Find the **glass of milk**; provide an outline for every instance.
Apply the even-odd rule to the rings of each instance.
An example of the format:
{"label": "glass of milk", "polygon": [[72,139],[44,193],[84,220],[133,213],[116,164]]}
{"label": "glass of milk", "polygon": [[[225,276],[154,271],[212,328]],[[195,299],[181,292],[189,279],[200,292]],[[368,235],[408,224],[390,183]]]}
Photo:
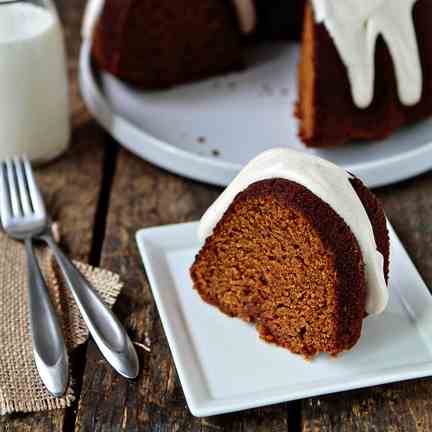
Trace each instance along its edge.
{"label": "glass of milk", "polygon": [[64,41],[60,21],[54,6],[50,0],[27,0],[10,1],[0,0],[0,160],[18,154],[24,154],[37,163],[47,162],[59,155],[67,148],[70,136],[70,124],[67,75]]}

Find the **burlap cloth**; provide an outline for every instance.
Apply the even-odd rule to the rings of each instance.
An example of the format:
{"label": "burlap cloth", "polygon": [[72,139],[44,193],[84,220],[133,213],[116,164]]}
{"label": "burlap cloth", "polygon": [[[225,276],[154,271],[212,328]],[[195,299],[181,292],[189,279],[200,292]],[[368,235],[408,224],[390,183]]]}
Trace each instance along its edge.
{"label": "burlap cloth", "polygon": [[[69,387],[64,397],[55,399],[46,390],[40,379],[33,359],[32,344],[28,321],[27,264],[23,244],[10,239],[0,231],[0,414],[49,410],[69,406],[75,397],[71,385],[73,381],[71,376]],[[41,248],[38,253],[53,303],[57,311],[57,315],[61,324],[67,347],[69,352],[84,342],[88,336],[87,329],[79,314],[78,310],[63,282],[51,254],[46,248]],[[109,306],[113,305],[122,287],[118,276],[105,270],[97,269],[81,263],[76,263],[79,268],[98,291],[103,299]]]}

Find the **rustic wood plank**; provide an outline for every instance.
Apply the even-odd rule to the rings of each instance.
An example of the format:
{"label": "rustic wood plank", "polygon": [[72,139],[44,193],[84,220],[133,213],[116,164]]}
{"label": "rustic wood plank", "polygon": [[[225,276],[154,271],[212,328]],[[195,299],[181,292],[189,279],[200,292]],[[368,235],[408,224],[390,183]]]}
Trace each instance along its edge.
{"label": "rustic wood plank", "polygon": [[63,430],[65,412],[62,410],[58,410],[50,413],[37,413],[30,415],[14,415],[2,417],[0,420],[0,431],[9,432],[31,432],[35,431],[48,432],[55,432]]}
{"label": "rustic wood plank", "polygon": [[167,344],[139,257],[134,238],[137,228],[196,220],[220,192],[220,189],[190,181],[165,172],[121,150],[118,160],[112,191],[101,265],[118,272],[126,283],[115,309],[127,328],[133,340],[151,345],[151,354],[140,351],[142,370],[138,380],[130,383],[113,372],[101,358],[94,345],[90,343],[77,419],[77,431],[89,431],[127,430],[164,431],[287,431],[289,427],[289,407],[285,405],[212,418],[200,419],[193,418],[188,411]]}
{"label": "rustic wood plank", "polygon": [[303,401],[302,432],[358,431],[395,432],[400,431],[409,432],[413,431],[420,432],[432,430],[432,387],[430,379],[411,381],[356,391],[316,398]]}
{"label": "rustic wood plank", "polygon": [[[104,148],[100,143],[105,141],[106,137],[87,112],[79,95],[77,77],[77,64],[80,41],[80,33],[81,14],[86,0],[76,0],[72,2],[65,0],[56,0],[64,26],[68,55],[73,133],[70,150],[63,157],[37,170],[37,177],[53,219],[61,222],[62,229],[62,242],[72,256],[84,261],[88,261],[92,245],[93,229],[101,183],[103,163]],[[8,416],[0,417],[0,431],[16,432],[35,431],[62,431],[67,420],[65,409],[49,412],[23,415],[19,414]]]}
{"label": "rustic wood plank", "polygon": [[[420,432],[432,430],[432,379],[429,378],[367,389],[306,400],[302,404],[302,432],[322,432],[345,431],[349,432],[372,431],[416,431]],[[432,235],[432,172],[397,185],[383,188],[375,191],[385,206],[386,213],[429,287],[432,286]]]}

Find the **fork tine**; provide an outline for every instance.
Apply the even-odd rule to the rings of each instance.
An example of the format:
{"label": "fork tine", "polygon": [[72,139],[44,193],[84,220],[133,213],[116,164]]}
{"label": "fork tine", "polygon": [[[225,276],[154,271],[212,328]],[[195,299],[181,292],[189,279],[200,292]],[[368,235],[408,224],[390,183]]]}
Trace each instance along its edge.
{"label": "fork tine", "polygon": [[18,182],[18,186],[21,200],[21,204],[24,215],[32,214],[33,210],[31,204],[31,199],[29,195],[26,183],[25,177],[24,166],[21,157],[14,157],[14,164],[16,175]]}
{"label": "fork tine", "polygon": [[9,194],[7,179],[6,167],[5,163],[0,161],[0,215],[3,225],[6,225],[12,216],[12,211]]}
{"label": "fork tine", "polygon": [[18,188],[16,180],[14,173],[13,163],[11,159],[7,159],[6,162],[7,179],[9,188],[10,199],[11,203],[12,213],[15,216],[20,216],[21,214],[20,200]]}
{"label": "fork tine", "polygon": [[36,182],[31,165],[27,157],[25,155],[22,159],[23,164],[29,192],[33,209],[34,209],[35,213],[40,213],[46,214],[46,212],[42,197],[38,188]]}

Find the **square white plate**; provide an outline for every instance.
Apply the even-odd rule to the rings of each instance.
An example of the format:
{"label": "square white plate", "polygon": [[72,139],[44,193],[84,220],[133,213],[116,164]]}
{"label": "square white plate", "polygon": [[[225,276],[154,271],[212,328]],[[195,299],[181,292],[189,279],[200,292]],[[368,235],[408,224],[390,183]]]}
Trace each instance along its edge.
{"label": "square white plate", "polygon": [[226,316],[213,307],[204,303],[193,289],[188,270],[200,246],[196,238],[197,222],[140,230],[137,235],[139,248],[190,411],[196,416],[206,416],[230,412],[313,396],[432,375],[432,297],[395,233],[391,228],[390,302],[384,314],[365,319],[361,340],[352,350],[335,359],[323,354],[310,363],[286,350],[261,341],[253,325]]}

